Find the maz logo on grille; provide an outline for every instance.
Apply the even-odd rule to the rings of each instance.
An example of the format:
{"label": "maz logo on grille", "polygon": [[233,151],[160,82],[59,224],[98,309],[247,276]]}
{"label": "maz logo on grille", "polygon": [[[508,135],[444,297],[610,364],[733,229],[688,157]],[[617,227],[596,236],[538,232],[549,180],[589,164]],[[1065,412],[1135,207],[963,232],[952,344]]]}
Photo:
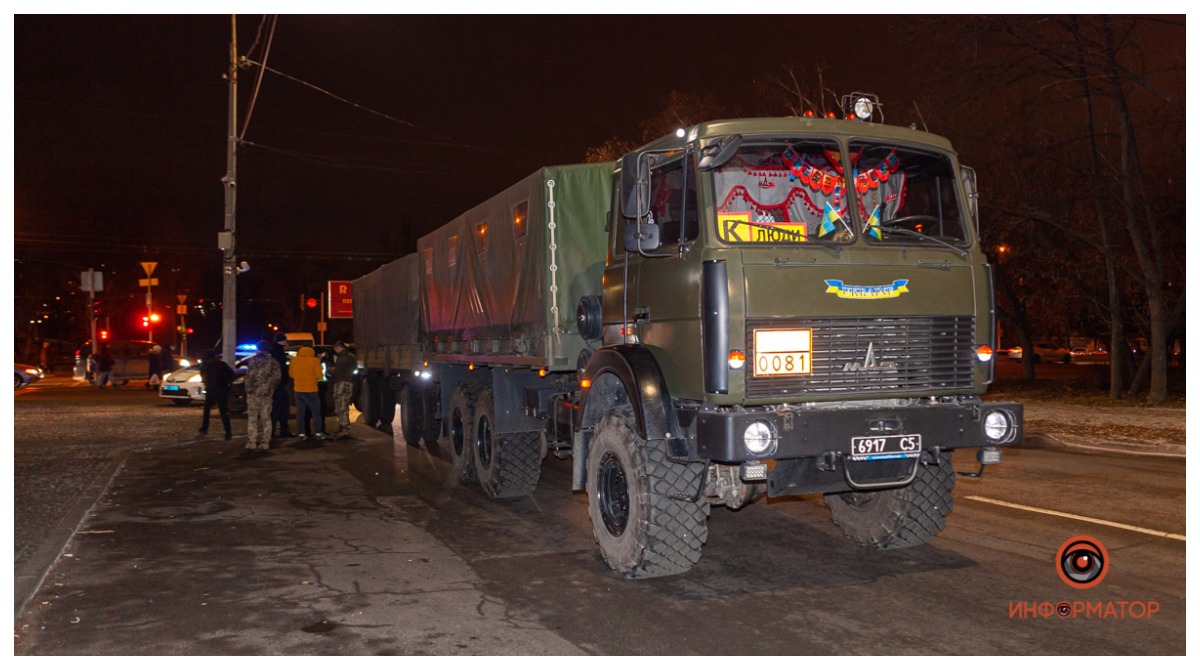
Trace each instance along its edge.
{"label": "maz logo on grille", "polygon": [[896,363],[890,362],[880,361],[876,359],[873,349],[873,342],[869,342],[865,358],[862,362],[857,361],[845,364],[843,368],[843,372],[893,371],[897,370]]}

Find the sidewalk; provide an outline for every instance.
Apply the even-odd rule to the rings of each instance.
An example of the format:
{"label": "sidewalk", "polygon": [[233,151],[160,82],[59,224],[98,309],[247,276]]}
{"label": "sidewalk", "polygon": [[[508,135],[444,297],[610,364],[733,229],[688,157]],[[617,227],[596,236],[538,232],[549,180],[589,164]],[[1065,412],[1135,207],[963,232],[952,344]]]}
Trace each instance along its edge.
{"label": "sidewalk", "polygon": [[244,441],[202,440],[132,449],[82,521],[16,623],[16,655],[204,655],[579,654],[578,648],[536,622],[517,619],[507,604],[490,597],[472,566],[424,528],[439,516],[417,493],[426,476],[452,475],[439,458],[410,464],[409,449],[388,435],[355,426],[359,441],[332,441],[314,449],[298,449],[289,441],[265,458],[249,461],[236,459]]}
{"label": "sidewalk", "polygon": [[1081,450],[1179,457],[1186,457],[1186,428],[1187,418],[1185,409],[1137,407],[1121,408],[1091,406],[1038,400],[1025,404],[1026,435],[1044,435],[1068,448]]}

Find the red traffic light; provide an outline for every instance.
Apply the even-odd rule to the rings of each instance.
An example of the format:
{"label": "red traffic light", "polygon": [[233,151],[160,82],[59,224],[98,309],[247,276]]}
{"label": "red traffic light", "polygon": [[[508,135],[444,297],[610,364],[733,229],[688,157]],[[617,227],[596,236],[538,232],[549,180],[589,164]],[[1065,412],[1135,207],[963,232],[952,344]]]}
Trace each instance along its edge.
{"label": "red traffic light", "polygon": [[308,298],[306,302],[306,306],[311,309],[318,307],[318,300],[314,298]]}
{"label": "red traffic light", "polygon": [[109,338],[109,334],[108,330],[100,330],[99,333],[99,339],[102,340],[108,340]]}

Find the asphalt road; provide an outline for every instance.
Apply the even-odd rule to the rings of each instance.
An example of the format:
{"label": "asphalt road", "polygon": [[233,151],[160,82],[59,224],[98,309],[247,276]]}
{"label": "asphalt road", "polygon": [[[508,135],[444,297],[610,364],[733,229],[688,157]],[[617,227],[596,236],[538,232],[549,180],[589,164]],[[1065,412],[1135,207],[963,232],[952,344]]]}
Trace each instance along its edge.
{"label": "asphalt road", "polygon": [[[93,389],[48,386],[19,393],[16,400],[15,497],[18,584],[51,552],[58,558],[16,620],[15,650],[18,655],[165,654],[991,654],[1168,655],[1185,653],[1185,539],[1185,515],[1185,461],[1179,458],[1071,453],[1033,438],[978,480],[961,478],[947,529],[927,546],[892,552],[863,551],[840,535],[819,497],[763,501],[737,512],[713,507],[703,559],[692,571],[679,577],[637,582],[623,581],[607,571],[591,536],[584,495],[569,491],[570,461],[547,460],[535,495],[500,504],[452,481],[447,457],[356,425],[361,441],[302,451],[284,445],[265,460],[235,460],[241,441],[196,440],[197,408],[174,408],[130,387],[102,397]],[[1070,587],[1056,574],[1055,557],[1063,542],[1076,535],[1091,535],[1108,549],[1110,570],[1098,586],[1085,590]],[[38,488],[60,469],[68,473],[55,491]]]}

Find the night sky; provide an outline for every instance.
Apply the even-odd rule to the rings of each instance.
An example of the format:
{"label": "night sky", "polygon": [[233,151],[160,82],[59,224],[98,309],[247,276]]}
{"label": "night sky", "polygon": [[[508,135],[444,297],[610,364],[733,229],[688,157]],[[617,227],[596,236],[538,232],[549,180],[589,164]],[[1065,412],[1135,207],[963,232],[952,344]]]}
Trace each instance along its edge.
{"label": "night sky", "polygon": [[[384,261],[413,251],[416,238],[544,165],[582,162],[586,150],[611,138],[640,139],[639,123],[665,109],[671,92],[711,93],[737,115],[756,116],[771,108],[755,89],[754,80],[783,74],[788,66],[809,75],[823,67],[826,84],[840,93],[861,90],[879,93],[891,124],[916,120],[910,102],[926,93],[919,63],[942,57],[936,33],[912,46],[913,17],[865,16],[280,16],[267,51],[268,30],[261,15],[238,15],[238,52],[283,74],[266,72],[255,95],[259,67],[239,71],[239,128],[252,98],[255,106],[238,153],[238,255],[253,267],[239,282],[239,295],[263,300],[363,274]],[[230,16],[14,16],[13,94],[15,239],[19,279],[21,264],[58,264],[68,276],[87,266],[103,267],[128,282],[140,275],[139,260],[157,260],[180,271],[168,290],[220,298],[220,259],[215,236],[223,227],[228,95]]]}

